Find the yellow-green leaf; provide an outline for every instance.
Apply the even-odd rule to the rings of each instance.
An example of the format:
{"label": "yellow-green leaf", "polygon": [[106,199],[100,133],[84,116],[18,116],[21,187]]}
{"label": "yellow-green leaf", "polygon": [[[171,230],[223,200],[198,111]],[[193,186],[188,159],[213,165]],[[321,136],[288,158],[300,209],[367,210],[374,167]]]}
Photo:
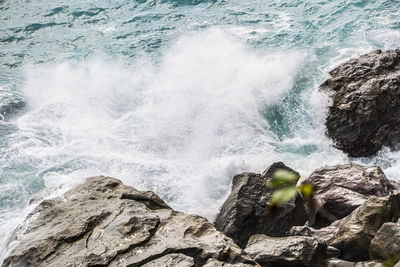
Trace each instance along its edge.
{"label": "yellow-green leaf", "polygon": [[383,263],[383,266],[386,267],[394,267],[392,266],[396,265],[396,263],[400,262],[400,254],[395,255],[394,257],[387,260]]}
{"label": "yellow-green leaf", "polygon": [[268,187],[272,188],[284,185],[296,185],[297,181],[300,179],[300,175],[297,173],[291,172],[287,170],[283,169],[278,169],[272,176],[268,183],[267,182]]}
{"label": "yellow-green leaf", "polygon": [[271,204],[274,205],[281,206],[297,196],[298,192],[297,187],[295,186],[288,186],[275,191],[272,197]]}
{"label": "yellow-green leaf", "polygon": [[304,197],[309,199],[313,197],[316,190],[316,187],[312,184],[308,183],[304,183],[299,186],[299,190]]}

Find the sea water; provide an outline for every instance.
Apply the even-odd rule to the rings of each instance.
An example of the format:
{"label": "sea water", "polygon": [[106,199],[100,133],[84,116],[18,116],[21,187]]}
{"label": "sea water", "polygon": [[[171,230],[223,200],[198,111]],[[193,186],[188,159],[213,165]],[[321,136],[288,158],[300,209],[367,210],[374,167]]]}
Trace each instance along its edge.
{"label": "sea water", "polygon": [[244,171],[260,172],[275,161],[283,161],[306,177],[316,168],[352,161],[369,165],[379,165],[391,179],[400,177],[400,154],[384,148],[373,158],[349,158],[334,147],[323,126],[330,98],[317,88],[329,76],[328,71],[348,59],[376,49],[400,49],[400,0],[348,0],[342,1],[318,0],[252,0],[192,0],[78,1],[40,0],[32,1],[0,0],[0,263],[7,254],[7,243],[13,231],[33,208],[28,199],[45,188],[43,197],[56,197],[89,176],[106,175],[118,178],[137,189],[154,191],[176,210],[202,215],[212,221],[229,193],[233,176]]}

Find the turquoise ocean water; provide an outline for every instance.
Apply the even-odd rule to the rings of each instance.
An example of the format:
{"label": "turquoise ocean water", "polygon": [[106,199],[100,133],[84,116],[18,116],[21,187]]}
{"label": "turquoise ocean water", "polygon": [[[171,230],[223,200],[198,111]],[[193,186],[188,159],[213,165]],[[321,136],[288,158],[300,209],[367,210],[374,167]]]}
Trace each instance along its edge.
{"label": "turquoise ocean water", "polygon": [[230,0],[76,1],[40,0],[32,1],[0,0],[0,262],[7,253],[6,243],[12,232],[34,206],[27,205],[30,197],[45,188],[44,197],[56,196],[88,177],[102,174],[116,177],[140,190],[153,190],[177,210],[199,214],[212,220],[229,192],[232,176],[243,171],[260,171],[280,159],[306,176],[315,168],[352,161],[371,165],[378,164],[391,179],[400,177],[400,154],[384,149],[373,158],[351,159],[336,149],[325,135],[324,118],[329,104],[327,96],[318,91],[318,86],[328,75],[328,71],[347,59],[377,49],[400,49],[400,0],[348,0],[344,1],[312,0],[278,0],[266,1]]}

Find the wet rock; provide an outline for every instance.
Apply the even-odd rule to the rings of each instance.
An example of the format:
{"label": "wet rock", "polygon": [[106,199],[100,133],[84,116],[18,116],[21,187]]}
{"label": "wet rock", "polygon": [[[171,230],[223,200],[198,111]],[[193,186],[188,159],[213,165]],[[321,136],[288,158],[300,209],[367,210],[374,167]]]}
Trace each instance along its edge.
{"label": "wet rock", "polygon": [[223,205],[217,218],[215,224],[216,228],[230,237],[241,247],[245,246],[250,236],[254,234],[265,234],[271,236],[284,236],[287,231],[294,225],[303,225],[307,220],[307,215],[301,198],[299,197],[294,200],[290,201],[282,207],[271,222],[268,213],[268,205],[274,191],[265,185],[277,169],[284,169],[295,172],[280,162],[272,165],[263,174],[245,173],[238,175],[233,178],[233,182],[232,191],[228,198]]}
{"label": "wet rock", "polygon": [[308,267],[317,266],[321,266],[325,258],[326,248],[326,244],[313,237],[298,236],[278,237],[271,237],[261,234],[253,235],[249,240],[245,250],[256,261],[262,266],[279,266],[283,267],[288,266]]}
{"label": "wet rock", "polygon": [[400,50],[393,50],[384,52],[377,50],[370,53],[348,61],[342,64],[330,72],[331,77],[322,84],[320,88],[330,91],[332,95],[332,101],[326,121],[328,135],[334,140],[336,146],[353,157],[370,156],[375,154],[383,145],[393,147],[399,142],[400,138]]}
{"label": "wet rock", "polygon": [[382,226],[372,240],[370,246],[369,252],[371,258],[376,259],[387,260],[392,258],[400,254],[400,222],[394,223],[389,222],[382,225]]}
{"label": "wet rock", "polygon": [[12,90],[9,90],[0,88],[0,121],[6,119],[8,119],[12,117],[17,113],[23,109],[25,108],[26,104],[22,96],[18,93]]}
{"label": "wet rock", "polygon": [[374,237],[383,224],[387,222],[394,222],[398,220],[400,216],[400,194],[394,194],[384,197],[372,197],[346,217],[341,224],[330,245],[340,249],[342,253],[340,258],[345,260],[356,261],[362,261],[369,260],[369,250],[371,242]]}
{"label": "wet rock", "polygon": [[202,266],[211,259],[225,264],[247,264],[252,267],[258,265],[241,250],[233,241],[214,228],[212,224],[202,217],[174,211],[160,198],[151,191],[142,192],[128,186],[123,185],[119,180],[107,177],[97,177],[88,179],[85,183],[74,188],[61,197],[42,201],[26,220],[26,225],[21,227],[15,232],[13,244],[17,243],[4,262],[4,266],[78,266],[140,266]]}
{"label": "wet rock", "polygon": [[315,170],[305,182],[314,184],[317,188],[314,199],[316,203],[316,212],[314,221],[309,223],[315,228],[326,227],[334,221],[341,219],[348,215],[355,209],[367,200],[370,196],[377,196],[379,197],[386,196],[396,189],[394,185],[388,180],[382,170],[378,167],[370,167],[352,163],[344,165],[339,165]]}

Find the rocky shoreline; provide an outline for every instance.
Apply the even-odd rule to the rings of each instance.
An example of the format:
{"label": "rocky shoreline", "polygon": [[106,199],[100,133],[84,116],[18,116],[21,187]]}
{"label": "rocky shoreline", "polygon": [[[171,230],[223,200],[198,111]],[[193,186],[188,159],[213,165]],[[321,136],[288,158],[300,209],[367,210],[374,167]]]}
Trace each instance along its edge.
{"label": "rocky shoreline", "polygon": [[[152,191],[139,191],[114,178],[101,176],[89,178],[82,184],[70,190],[60,197],[41,201],[21,226],[17,228],[9,243],[10,252],[2,266],[235,266],[345,266],[400,266],[396,261],[400,258],[400,203],[399,182],[388,179],[379,167],[358,165],[353,163],[322,168],[314,171],[304,182],[316,186],[312,207],[299,195],[278,208],[277,213],[272,217],[268,208],[274,191],[266,185],[276,171],[282,169],[294,174],[298,173],[280,161],[268,167],[263,173],[243,173],[233,177],[231,193],[221,208],[214,224],[199,216],[175,211]],[[383,145],[396,150],[400,135],[400,49],[384,52],[378,50],[341,64],[331,72],[331,77],[320,86],[332,94],[332,102],[326,122],[328,134],[334,141],[336,146],[353,157],[374,155]]]}
{"label": "rocky shoreline", "polygon": [[[308,178],[318,186],[315,197],[320,205],[316,215],[312,216],[300,197],[284,205],[273,220],[268,219],[268,203],[271,197],[271,190],[266,185],[273,171],[279,168],[288,168],[282,163],[275,163],[262,174],[246,173],[233,177],[233,191],[223,206],[214,225],[202,217],[175,211],[152,191],[141,192],[113,178],[100,176],[87,179],[85,183],[74,188],[61,197],[42,201],[26,220],[27,227],[19,227],[13,235],[13,242],[18,242],[4,262],[2,266],[381,266],[381,262],[400,254],[400,196],[396,182],[388,180],[379,167],[370,167],[353,164],[341,165],[317,170]],[[335,221],[330,221],[331,217],[323,217],[327,215],[335,216]]]}

